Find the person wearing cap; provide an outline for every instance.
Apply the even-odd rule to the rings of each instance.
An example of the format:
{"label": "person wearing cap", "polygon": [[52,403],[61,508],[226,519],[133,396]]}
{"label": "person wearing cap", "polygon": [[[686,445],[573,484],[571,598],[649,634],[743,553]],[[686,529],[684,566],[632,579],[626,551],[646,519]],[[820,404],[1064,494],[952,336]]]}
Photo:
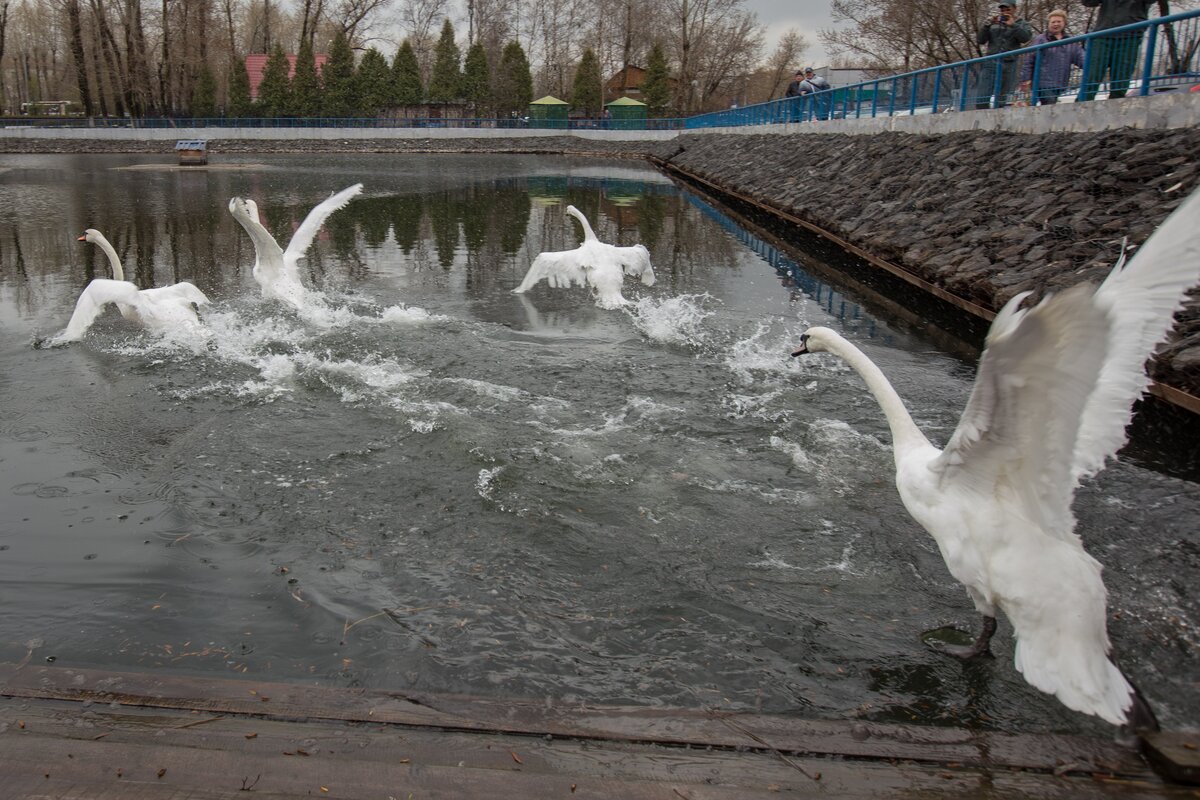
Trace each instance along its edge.
{"label": "person wearing cap", "polygon": [[[1090,42],[1087,73],[1077,96],[1077,101],[1088,101],[1092,99],[1107,74],[1109,84],[1109,98],[1124,98],[1137,65],[1138,52],[1145,30],[1139,29],[1133,31],[1097,37]],[[1150,7],[1155,4],[1155,0],[1081,0],[1083,7],[1100,8],[1092,30],[1097,31],[1115,28],[1147,20]]]}
{"label": "person wearing cap", "polygon": [[[1043,49],[1024,57],[1021,72],[1021,90],[1031,91],[1035,62],[1037,69],[1037,87],[1031,94],[1030,104],[1056,104],[1059,95],[1065,92],[1069,82],[1072,64],[1082,69],[1084,62],[1084,50],[1078,42]],[[1049,12],[1046,31],[1034,38],[1030,45],[1036,45],[1059,41],[1070,36],[1066,33],[1067,15],[1064,10],[1058,9]]]}
{"label": "person wearing cap", "polygon": [[[803,71],[797,70],[794,75],[794,79],[789,84],[785,92],[785,98],[795,98],[801,96],[800,87],[803,81]],[[798,100],[791,104],[789,111],[790,117],[790,121],[797,122],[802,120],[802,102]]]}
{"label": "person wearing cap", "polygon": [[804,72],[804,78],[799,87],[799,93],[803,96],[812,94],[815,107],[815,114],[818,119],[825,120],[829,118],[829,111],[831,103],[831,95],[827,92],[831,87],[826,79],[816,75],[813,67],[807,67]]}
{"label": "person wearing cap", "polygon": [[[977,36],[977,45],[986,46],[986,55],[998,55],[1020,49],[1033,38],[1032,30],[1028,22],[1017,17],[1015,5],[1009,0],[1002,0],[997,7],[998,13],[982,25]],[[999,70],[999,90],[995,96],[995,108],[1003,107],[1016,86],[1018,61],[1016,56],[1006,56],[981,63],[975,67],[976,73],[972,92],[975,108],[986,109],[997,84],[997,70]]]}

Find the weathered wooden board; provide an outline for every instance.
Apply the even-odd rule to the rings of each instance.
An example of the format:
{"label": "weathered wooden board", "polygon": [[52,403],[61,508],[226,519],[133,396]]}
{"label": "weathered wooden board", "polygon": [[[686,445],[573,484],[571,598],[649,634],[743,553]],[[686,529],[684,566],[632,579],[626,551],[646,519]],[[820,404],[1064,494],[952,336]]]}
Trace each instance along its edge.
{"label": "weathered wooden board", "polygon": [[176,676],[152,673],[118,673],[37,666],[0,665],[0,696],[76,700],[226,714],[270,716],[276,718],[376,722],[450,730],[557,736],[601,740],[748,749],[754,751],[904,760],[1053,772],[1068,764],[1074,772],[1110,774],[1141,779],[1152,773],[1139,755],[1112,742],[1078,737],[1043,735],[1018,736],[958,729],[857,722],[808,720],[779,716],[670,708],[600,707],[553,702],[339,689],[305,685]]}
{"label": "weathered wooden board", "polygon": [[0,798],[248,798],[252,797],[431,798],[665,798],[773,798],[782,795],[880,799],[905,797],[1074,798],[1086,797],[1192,798],[1192,790],[1163,784],[1137,755],[1105,741],[1063,736],[1012,736],[941,728],[795,719],[790,717],[682,709],[618,707],[340,689],[306,685],[59,668],[0,664]]}
{"label": "weathered wooden board", "polygon": [[1184,798],[1192,793],[1148,780],[1107,780],[1010,770],[987,770],[916,763],[819,757],[782,757],[776,754],[631,743],[416,728],[376,723],[282,720],[244,715],[216,716],[209,713],[119,706],[71,701],[8,698],[0,701],[0,794],[6,798],[126,798],[133,800],[277,797],[517,799],[546,797],[663,800],[722,798],[832,797],[871,800],[906,797],[939,798]]}

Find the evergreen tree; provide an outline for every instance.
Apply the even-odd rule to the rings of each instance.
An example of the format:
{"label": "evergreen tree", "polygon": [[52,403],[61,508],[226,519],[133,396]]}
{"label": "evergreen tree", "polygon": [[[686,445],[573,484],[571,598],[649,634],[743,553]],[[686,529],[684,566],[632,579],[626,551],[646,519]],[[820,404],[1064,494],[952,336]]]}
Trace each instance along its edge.
{"label": "evergreen tree", "polygon": [[468,51],[464,65],[462,88],[463,98],[470,104],[472,112],[477,116],[482,116],[484,112],[489,106],[492,98],[491,87],[491,75],[486,53],[482,42],[477,41]]}
{"label": "evergreen tree", "polygon": [[602,102],[600,64],[593,51],[589,47],[584,52],[575,73],[571,101],[573,107],[584,112],[589,117],[599,117]]}
{"label": "evergreen tree", "polygon": [[671,90],[668,65],[661,44],[656,42],[653,46],[649,55],[646,72],[642,86],[643,100],[648,106],[648,112],[653,116],[661,116],[666,110],[670,102]]}
{"label": "evergreen tree", "polygon": [[357,84],[355,74],[354,54],[344,33],[339,32],[331,43],[329,57],[322,70],[324,89],[322,96],[322,115],[336,117],[352,116],[360,105],[357,95]]}
{"label": "evergreen tree", "polygon": [[194,117],[210,118],[216,116],[216,85],[214,77],[207,64],[202,64],[193,85],[190,103],[190,114]]}
{"label": "evergreen tree", "polygon": [[313,117],[320,114],[322,97],[320,77],[317,73],[313,48],[310,41],[303,41],[297,55],[294,73],[291,84],[289,115],[297,117]]}
{"label": "evergreen tree", "polygon": [[497,115],[506,116],[513,112],[524,116],[533,97],[532,78],[528,60],[518,41],[513,41],[504,47],[500,63],[495,74],[493,92]]}
{"label": "evergreen tree", "polygon": [[250,93],[249,77],[243,60],[235,57],[230,66],[229,85],[229,90],[226,111],[226,116],[236,118],[249,117],[253,111],[253,105]]}
{"label": "evergreen tree", "polygon": [[406,39],[397,52],[392,67],[393,95],[393,104],[400,106],[410,106],[420,104],[424,98],[424,92],[419,65],[410,41]]}
{"label": "evergreen tree", "polygon": [[428,89],[428,100],[434,103],[447,103],[460,99],[462,95],[461,53],[455,41],[453,26],[447,18],[443,26],[439,40],[435,48],[435,57]]}
{"label": "evergreen tree", "polygon": [[281,45],[277,43],[267,60],[258,94],[258,104],[261,115],[268,117],[282,116],[287,113],[290,104],[289,80],[288,76],[290,65]]}
{"label": "evergreen tree", "polygon": [[365,53],[358,67],[356,79],[360,114],[370,117],[378,115],[380,111],[389,108],[393,105],[393,90],[391,78],[391,72],[384,56],[376,48],[370,48]]}

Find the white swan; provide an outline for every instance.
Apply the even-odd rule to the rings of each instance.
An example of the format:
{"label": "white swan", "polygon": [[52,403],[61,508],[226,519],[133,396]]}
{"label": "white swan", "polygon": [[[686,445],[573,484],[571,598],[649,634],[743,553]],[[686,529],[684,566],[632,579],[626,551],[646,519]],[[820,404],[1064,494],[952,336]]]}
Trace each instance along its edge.
{"label": "white swan", "polygon": [[250,236],[255,249],[254,277],[261,289],[264,297],[285,302],[298,309],[304,309],[307,291],[300,280],[297,262],[306,253],[324,222],[331,214],[347,205],[364,188],[360,182],[335,194],[313,208],[293,235],[286,250],[281,249],[274,238],[260,222],[256,203],[252,200],[236,197],[229,201],[229,211]]}
{"label": "white swan", "polygon": [[613,246],[599,241],[585,216],[573,206],[568,205],[566,211],[578,220],[584,231],[584,242],[574,250],[541,253],[535,258],[521,284],[513,292],[522,294],[545,278],[551,287],[590,286],[596,297],[596,303],[600,308],[615,309],[627,303],[621,292],[624,274],[640,278],[644,285],[654,285],[655,278],[647,249],[640,244],[632,246]]}
{"label": "white swan", "polygon": [[1200,195],[1197,191],[1178,208],[1124,266],[1123,257],[1098,289],[1082,284],[1045,299],[1029,310],[1018,308],[1028,292],[1016,296],[1003,307],[991,325],[970,400],[944,451],[936,449],[917,428],[897,393],[871,359],[835,332],[821,326],[808,329],[794,355],[825,351],[840,356],[859,373],[882,408],[892,433],[897,487],[906,509],[935,539],[952,576],[963,583],[984,621],[983,632],[971,647],[939,647],[963,658],[988,652],[997,609],[1004,611],[1015,631],[1015,665],[1029,683],[1073,709],[1138,729],[1157,727],[1152,712],[1109,658],[1110,644],[1106,630],[1106,594],[1099,563],[1082,549],[1071,507],[1078,481],[1099,471],[1124,442],[1132,404],[1148,384],[1143,364],[1155,345],[1165,337],[1186,290],[1200,281]]}
{"label": "white swan", "polygon": [[76,341],[84,336],[106,305],[115,304],[123,317],[144,327],[159,331],[199,325],[196,307],[210,302],[200,289],[187,282],[180,282],[169,286],[139,290],[135,284],[124,280],[123,266],[114,248],[98,230],[89,228],[77,240],[96,244],[107,256],[114,278],[92,280],[78,298],[73,314],[65,330],[51,340],[55,345]]}

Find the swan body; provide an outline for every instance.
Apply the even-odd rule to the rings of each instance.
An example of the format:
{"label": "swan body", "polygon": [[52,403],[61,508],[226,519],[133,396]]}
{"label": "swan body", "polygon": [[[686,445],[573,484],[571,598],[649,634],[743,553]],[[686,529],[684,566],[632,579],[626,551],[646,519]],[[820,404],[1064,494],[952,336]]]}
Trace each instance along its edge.
{"label": "swan body", "polygon": [[1073,709],[1119,724],[1154,726],[1153,714],[1111,659],[1106,624],[1106,593],[1099,563],[1082,548],[1071,507],[1080,480],[1099,471],[1124,442],[1133,403],[1148,384],[1143,362],[1168,332],[1186,291],[1200,280],[1200,190],[1182,204],[1125,265],[1124,255],[1099,288],[1084,284],[1046,298],[1030,309],[1019,307],[1029,293],[1018,294],[1004,306],[992,323],[969,402],[944,451],[928,442],[879,368],[860,350],[829,328],[809,328],[794,355],[823,351],[840,356],[859,373],[882,408],[892,433],[897,489],[907,510],[934,538],[951,574],[964,585],[985,622],[984,635],[958,656],[986,652],[998,608],[1010,619],[1016,636],[1015,665],[1029,683]]}
{"label": "swan body", "polygon": [[624,275],[640,278],[644,285],[654,285],[655,278],[647,249],[643,245],[617,246],[599,242],[586,216],[569,204],[566,211],[580,223],[584,233],[584,242],[574,250],[541,253],[535,258],[521,284],[513,292],[524,293],[544,278],[551,287],[564,288],[574,285],[590,287],[596,298],[596,304],[603,309],[615,309],[627,303],[621,292]]}
{"label": "swan body", "polygon": [[65,330],[53,339],[59,344],[78,340],[83,337],[105,307],[110,304],[115,304],[123,317],[146,328],[161,331],[200,325],[196,308],[209,302],[203,292],[189,282],[180,282],[169,286],[139,290],[136,285],[124,279],[123,266],[114,248],[98,230],[89,228],[77,239],[95,244],[106,254],[114,279],[96,279],[90,282],[78,298],[73,314]]}
{"label": "swan body", "polygon": [[232,198],[229,203],[229,211],[249,235],[255,249],[255,261],[253,275],[265,298],[281,301],[299,309],[303,309],[308,292],[301,282],[297,264],[310,247],[322,225],[331,214],[347,205],[363,188],[363,184],[355,184],[333,195],[313,208],[293,235],[286,249],[282,249],[260,221],[256,203],[252,200],[238,197]]}

